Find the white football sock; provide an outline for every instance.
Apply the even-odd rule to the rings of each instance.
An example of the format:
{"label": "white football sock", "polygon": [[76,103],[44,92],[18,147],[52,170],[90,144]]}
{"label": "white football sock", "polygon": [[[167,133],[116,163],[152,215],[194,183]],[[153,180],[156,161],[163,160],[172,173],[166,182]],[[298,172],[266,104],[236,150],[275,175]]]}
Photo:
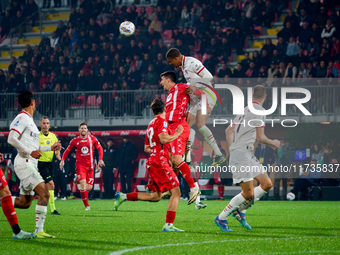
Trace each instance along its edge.
{"label": "white football sock", "polygon": [[186,158],[185,156],[186,160],[185,161],[189,163],[190,161],[191,163],[191,146],[192,146],[194,142],[195,136],[196,133],[194,129],[190,129],[190,134],[187,144],[187,149]]}
{"label": "white football sock", "polygon": [[127,197],[125,193],[121,193],[121,196],[123,201],[127,200]]}
{"label": "white football sock", "polygon": [[239,208],[239,211],[242,213],[244,213],[255,203],[265,194],[267,193],[266,191],[262,189],[260,185],[255,188],[254,189],[254,198],[250,200],[246,200],[247,203],[243,203]]}
{"label": "white football sock", "polygon": [[219,219],[222,220],[226,220],[229,215],[238,208],[242,203],[246,201],[244,197],[243,197],[240,192],[239,194],[232,198],[232,199],[222,212],[219,215]]}
{"label": "white football sock", "polygon": [[[197,196],[196,200],[196,204],[200,203],[200,196]],[[199,187],[198,182],[193,183],[195,184],[195,188],[199,189]]]}
{"label": "white football sock", "polygon": [[220,150],[217,145],[216,141],[212,133],[208,127],[206,126],[204,126],[197,130],[203,135],[203,136],[205,140],[208,144],[214,151],[216,156],[221,156],[222,154]]}
{"label": "white football sock", "polygon": [[39,232],[43,231],[45,219],[46,219],[47,210],[47,206],[37,205],[36,206],[35,210],[36,214],[36,229],[35,233],[39,233]]}
{"label": "white football sock", "polygon": [[15,206],[15,202],[16,196],[12,196],[12,201],[14,208]]}

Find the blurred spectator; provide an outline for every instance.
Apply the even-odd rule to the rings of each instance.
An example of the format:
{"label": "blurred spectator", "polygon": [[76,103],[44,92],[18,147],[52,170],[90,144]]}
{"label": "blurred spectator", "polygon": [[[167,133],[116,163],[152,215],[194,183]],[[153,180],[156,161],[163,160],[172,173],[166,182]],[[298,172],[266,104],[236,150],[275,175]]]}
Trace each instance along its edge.
{"label": "blurred spectator", "polygon": [[335,34],[336,28],[333,24],[331,19],[328,19],[326,25],[323,29],[321,34],[321,38],[325,38],[329,39]]}
{"label": "blurred spectator", "polygon": [[125,193],[129,193],[132,191],[131,187],[131,183],[132,181],[134,168],[133,167],[133,161],[137,159],[138,155],[137,149],[136,149],[135,145],[130,142],[127,136],[123,137],[123,143],[119,146],[118,151],[118,169],[120,174],[120,178],[122,187],[122,192]]}
{"label": "blurred spectator", "polygon": [[293,190],[292,191],[295,195],[295,200],[308,200],[309,196],[309,193],[308,188],[313,186],[317,184],[318,183],[322,173],[321,169],[317,166],[317,160],[313,159],[312,159],[307,169],[303,170],[302,171],[299,178],[295,179],[294,186]]}

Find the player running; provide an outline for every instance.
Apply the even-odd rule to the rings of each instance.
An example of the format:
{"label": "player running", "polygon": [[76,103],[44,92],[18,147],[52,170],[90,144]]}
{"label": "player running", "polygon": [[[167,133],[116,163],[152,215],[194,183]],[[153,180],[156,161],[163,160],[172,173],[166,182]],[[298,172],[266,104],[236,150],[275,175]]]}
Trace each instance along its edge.
{"label": "player running", "polygon": [[88,202],[88,192],[91,191],[94,183],[94,169],[95,165],[94,154],[94,147],[98,150],[99,154],[99,159],[98,164],[101,168],[105,166],[103,159],[103,149],[96,137],[90,134],[86,122],[79,123],[79,137],[73,138],[64,153],[62,159],[60,163],[60,169],[64,169],[63,168],[65,164],[65,160],[70,152],[75,148],[76,154],[76,169],[77,180],[80,184],[80,192],[86,211],[92,210],[91,209]]}
{"label": "player running", "polygon": [[[54,152],[43,152],[40,157],[38,161],[38,170],[45,182],[47,190],[48,190],[50,195],[49,199],[49,203],[52,215],[60,215],[60,213],[56,210],[54,196],[54,188],[55,188],[53,180],[53,162]],[[49,132],[50,126],[50,122],[48,116],[43,116],[40,122],[40,126],[41,130],[39,134],[39,144],[42,145],[47,146],[59,141],[57,137],[53,132]],[[60,151],[55,151],[56,157],[61,161]]]}
{"label": "player running", "polygon": [[[13,233],[13,239],[30,239],[36,237],[36,234],[23,231],[19,226],[17,217],[12,201],[12,197],[5,177],[4,174],[0,168],[0,198],[2,210],[11,226]],[[3,156],[0,152],[0,162],[4,160]]]}
{"label": "player running", "polygon": [[181,125],[178,125],[174,134],[170,135],[170,131],[168,123],[165,118],[164,104],[162,100],[157,98],[152,102],[151,107],[155,116],[153,120],[149,123],[145,140],[144,152],[151,154],[146,163],[146,166],[149,172],[150,180],[148,187],[152,193],[134,192],[126,194],[118,192],[115,197],[114,210],[117,210],[120,205],[127,200],[132,201],[140,200],[145,201],[156,202],[160,201],[163,192],[170,191],[171,195],[168,205],[166,218],[166,222],[163,228],[163,231],[172,232],[180,232],[184,231],[173,226],[179,201],[181,195],[179,187],[179,182],[176,175],[172,169],[169,162],[170,144],[181,135],[184,129]]}
{"label": "player running", "polygon": [[12,197],[13,205],[17,208],[29,208],[32,202],[34,191],[38,196],[38,201],[35,208],[36,218],[36,228],[35,232],[38,238],[54,238],[54,236],[47,234],[44,230],[44,224],[47,212],[47,206],[49,198],[49,193],[43,179],[38,171],[38,161],[43,151],[53,151],[60,150],[61,146],[59,142],[54,143],[53,145],[45,146],[39,145],[39,131],[33,120],[33,115],[35,111],[35,100],[31,92],[27,91],[22,91],[18,97],[18,101],[22,109],[22,110],[14,119],[10,126],[10,131],[8,139],[8,143],[17,149],[18,153],[14,161],[14,169],[16,174],[20,180],[20,198]]}
{"label": "player running", "polygon": [[[176,84],[176,73],[172,71],[168,71],[161,74],[161,85],[163,86],[165,91],[168,91],[168,95],[166,101],[166,119],[169,123],[171,132],[175,132],[176,128],[180,125],[183,126],[184,130],[182,134],[176,139],[171,143],[172,162],[176,168],[177,166],[190,188],[189,196],[188,205],[194,202],[194,201],[201,193],[197,184],[197,187],[191,175],[190,168],[186,162],[183,159],[184,153],[185,155],[186,146],[190,133],[190,128],[186,121],[186,116],[188,103],[190,98],[188,94],[189,85],[186,85],[183,83]],[[200,96],[203,92],[199,89],[195,91],[195,95]]]}
{"label": "player running", "polygon": [[[195,122],[198,131],[201,133],[205,140],[213,150],[216,156],[214,161],[213,166],[221,165],[222,163],[226,161],[226,156],[222,154],[210,129],[206,126],[206,122],[216,103],[216,95],[209,87],[202,84],[197,83],[198,79],[202,78],[209,82],[210,87],[213,78],[212,74],[207,69],[200,61],[193,57],[183,56],[180,51],[176,48],[172,48],[167,52],[166,57],[170,65],[176,68],[179,67],[182,69],[185,78],[187,82],[187,84],[194,85],[207,94],[207,102],[208,100],[207,113],[209,114],[202,114],[201,99],[196,97],[191,103],[189,110],[189,116],[188,120],[190,129]],[[192,128],[190,131],[189,145],[189,149],[186,158],[187,162],[191,161],[190,156],[190,148],[194,141],[195,136],[195,132]]]}
{"label": "player running", "polygon": [[[268,139],[264,133],[265,120],[265,116],[256,115],[250,112],[247,105],[244,115],[237,115],[233,122],[226,130],[226,137],[230,152],[230,160],[229,164],[233,172],[233,178],[234,184],[238,184],[242,187],[242,192],[235,196],[220,214],[215,218],[214,222],[223,231],[233,231],[228,227],[227,218],[231,213],[240,222],[242,226],[250,230],[251,228],[247,223],[245,217],[245,212],[266,193],[271,189],[272,183],[266,171],[262,165],[253,154],[255,140],[261,143],[269,145],[274,149],[279,149],[280,143],[278,140],[274,140]],[[265,110],[262,106],[267,97],[265,87],[261,85],[256,85],[253,90],[253,107],[257,110]],[[253,179],[258,181],[261,184],[254,189]]]}

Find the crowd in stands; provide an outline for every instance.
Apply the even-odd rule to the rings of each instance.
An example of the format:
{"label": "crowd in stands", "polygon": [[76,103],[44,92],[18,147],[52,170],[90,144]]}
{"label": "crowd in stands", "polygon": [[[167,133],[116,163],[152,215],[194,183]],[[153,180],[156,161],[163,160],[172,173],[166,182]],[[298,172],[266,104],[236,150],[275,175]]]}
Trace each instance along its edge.
{"label": "crowd in stands", "polygon": [[[296,81],[305,82],[309,77],[326,78],[338,78],[340,55],[340,18],[336,8],[336,1],[314,1],[304,0],[300,2],[296,11],[289,9],[284,21],[283,29],[279,31],[275,40],[267,38],[261,50],[250,52],[244,49],[250,48],[251,42],[261,31],[271,27],[273,22],[278,21],[284,8],[288,8],[289,1],[280,0],[210,1],[202,1],[160,0],[156,6],[140,7],[133,5],[129,7],[115,7],[115,1],[107,0],[81,0],[78,8],[73,5],[68,23],[59,20],[57,28],[50,37],[43,33],[40,44],[32,47],[28,44],[22,57],[12,57],[8,71],[0,70],[0,88],[2,92],[17,92],[25,88],[34,92],[65,91],[92,91],[115,90],[159,89],[159,74],[171,68],[168,64],[165,55],[169,48],[176,47],[185,55],[192,55],[201,60],[207,68],[217,78],[252,78],[265,79],[267,85],[271,86],[276,78],[283,78],[277,86]],[[36,21],[32,14],[38,8],[34,0],[13,0],[1,18],[1,33],[3,37],[24,18]],[[136,26],[136,33],[130,37],[122,37],[119,33],[119,24],[125,20],[131,20]],[[231,69],[227,66],[232,60],[232,49],[239,55],[244,55],[244,59]]]}

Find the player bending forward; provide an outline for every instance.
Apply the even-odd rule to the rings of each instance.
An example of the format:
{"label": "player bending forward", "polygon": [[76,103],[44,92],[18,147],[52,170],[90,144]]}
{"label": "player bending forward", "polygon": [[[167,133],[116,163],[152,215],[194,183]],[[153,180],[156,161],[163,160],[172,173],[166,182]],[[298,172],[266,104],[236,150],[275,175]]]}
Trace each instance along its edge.
{"label": "player bending forward", "polygon": [[115,197],[114,210],[117,210],[120,205],[127,200],[132,201],[140,200],[145,201],[156,202],[160,201],[163,192],[170,191],[171,195],[168,205],[166,217],[166,222],[163,228],[163,231],[174,232],[180,232],[184,231],[173,226],[179,201],[181,195],[179,187],[179,182],[176,175],[172,169],[169,161],[170,143],[179,137],[183,133],[183,128],[181,125],[177,126],[175,133],[171,135],[168,123],[165,118],[164,104],[161,99],[155,99],[151,105],[152,110],[155,116],[153,120],[149,124],[147,130],[147,135],[145,139],[145,151],[151,155],[145,164],[149,172],[150,180],[148,187],[152,193],[136,192],[126,194],[118,192]]}
{"label": "player bending forward", "polygon": [[[280,143],[278,140],[274,140],[268,139],[264,133],[265,116],[256,115],[250,112],[248,105],[244,111],[244,115],[237,115],[232,124],[226,130],[226,137],[230,152],[230,160],[229,164],[233,172],[233,180],[234,184],[240,183],[242,192],[235,196],[220,214],[214,220],[215,224],[223,231],[233,231],[228,227],[227,218],[231,213],[240,222],[242,226],[250,230],[251,228],[247,223],[245,217],[246,211],[265,194],[271,189],[272,183],[261,163],[257,160],[253,154],[255,140],[261,143],[269,145],[274,149],[279,149]],[[256,85],[253,90],[253,107],[257,110],[265,110],[262,106],[267,96],[265,87],[261,85]],[[258,181],[261,184],[254,189],[253,179]],[[251,126],[248,124],[250,120]]]}
{"label": "player bending forward", "polygon": [[96,137],[90,134],[89,134],[87,125],[86,121],[79,124],[79,137],[73,138],[64,153],[62,159],[60,163],[60,169],[62,170],[65,164],[65,160],[70,152],[75,148],[76,154],[76,172],[77,180],[80,184],[80,192],[86,211],[90,211],[90,207],[88,201],[88,192],[91,191],[94,183],[94,169],[95,165],[94,156],[94,146],[98,151],[99,155],[99,159],[98,164],[101,168],[105,166],[103,159],[103,149]]}
{"label": "player bending forward", "polygon": [[35,232],[38,238],[54,238],[54,236],[47,234],[44,230],[44,224],[47,212],[47,206],[49,198],[49,193],[43,179],[38,171],[38,161],[43,151],[56,151],[61,149],[61,145],[58,141],[51,146],[43,146],[39,145],[39,131],[33,120],[33,115],[35,111],[35,101],[31,92],[27,91],[22,91],[18,97],[18,101],[22,109],[10,125],[10,131],[8,139],[8,143],[17,149],[18,153],[14,161],[14,170],[20,181],[20,197],[12,197],[13,205],[17,208],[21,208],[26,209],[30,207],[33,198],[34,192],[39,196],[35,209],[36,217],[36,228]]}
{"label": "player bending forward", "polygon": [[[13,239],[30,239],[36,237],[36,234],[30,233],[24,231],[19,227],[18,222],[17,216],[12,202],[12,197],[5,177],[1,169],[0,170],[0,198],[2,210],[11,226],[13,233]],[[3,156],[0,152],[0,163],[3,159]]]}

